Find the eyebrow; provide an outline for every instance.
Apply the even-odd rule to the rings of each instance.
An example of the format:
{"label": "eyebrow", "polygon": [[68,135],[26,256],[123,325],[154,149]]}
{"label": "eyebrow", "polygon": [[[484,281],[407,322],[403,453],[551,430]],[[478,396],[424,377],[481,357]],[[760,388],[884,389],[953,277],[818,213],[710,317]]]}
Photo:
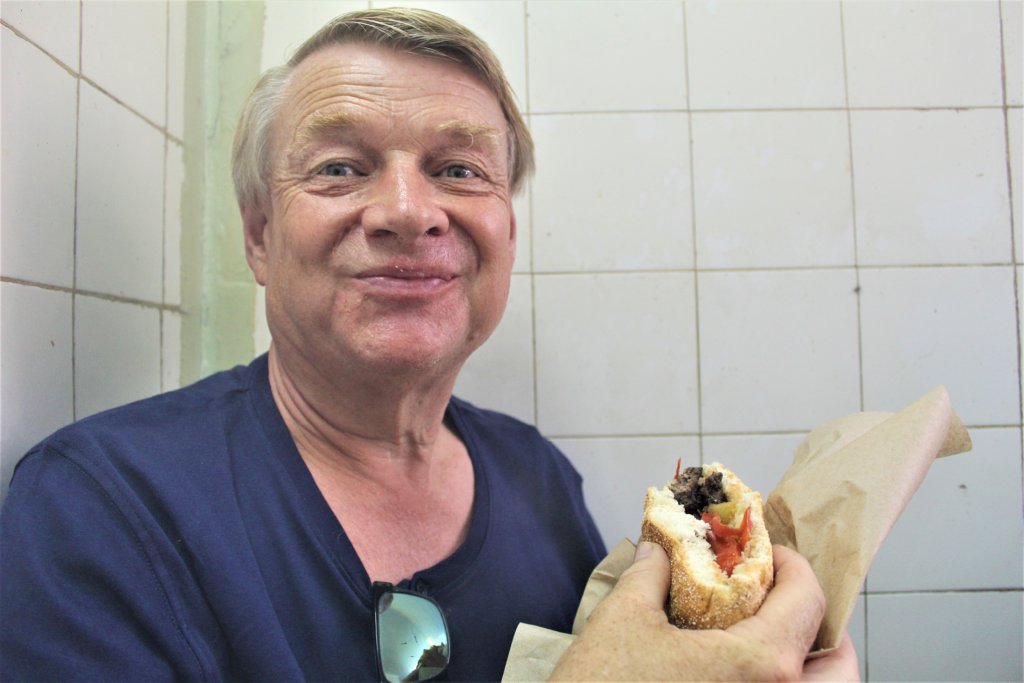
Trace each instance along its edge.
{"label": "eyebrow", "polygon": [[[354,129],[362,121],[360,117],[347,112],[334,111],[325,113],[316,113],[297,130],[293,139],[299,156],[314,141],[336,137]],[[496,151],[501,147],[502,132],[491,125],[455,119],[440,124],[435,130],[452,139],[460,139],[466,147],[473,147],[479,142],[484,146]]]}
{"label": "eyebrow", "polygon": [[317,112],[294,133],[293,141],[300,150],[305,148],[309,143],[319,139],[330,138],[354,128],[359,121],[358,117],[345,112],[336,111],[327,113]]}
{"label": "eyebrow", "polygon": [[477,140],[486,141],[487,146],[495,150],[500,148],[502,132],[490,125],[467,122],[462,120],[452,120],[441,124],[438,128],[439,132],[451,135],[453,137],[468,138],[467,147],[472,147],[476,144]]}

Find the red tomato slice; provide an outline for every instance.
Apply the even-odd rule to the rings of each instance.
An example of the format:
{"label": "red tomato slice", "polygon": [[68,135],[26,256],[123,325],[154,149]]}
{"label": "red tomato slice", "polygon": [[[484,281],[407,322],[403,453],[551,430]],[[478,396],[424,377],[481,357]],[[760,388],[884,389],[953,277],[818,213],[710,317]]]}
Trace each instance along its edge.
{"label": "red tomato slice", "polygon": [[727,576],[731,576],[736,565],[740,563],[743,550],[749,541],[752,530],[752,523],[750,517],[750,508],[748,507],[739,526],[735,528],[725,525],[716,513],[703,513],[701,519],[712,526],[707,535],[708,541],[719,565]]}

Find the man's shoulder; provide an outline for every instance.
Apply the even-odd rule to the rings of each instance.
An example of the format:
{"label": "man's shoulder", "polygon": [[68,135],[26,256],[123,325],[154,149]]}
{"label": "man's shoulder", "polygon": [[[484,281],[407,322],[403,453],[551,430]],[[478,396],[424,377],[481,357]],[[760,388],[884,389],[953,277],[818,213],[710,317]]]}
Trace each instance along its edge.
{"label": "man's shoulder", "polygon": [[129,429],[158,429],[169,426],[175,426],[183,420],[202,420],[216,415],[219,406],[241,398],[250,390],[251,374],[249,366],[240,366],[216,373],[187,386],[162,393],[109,409],[84,418],[60,430],[56,434]]}
{"label": "man's shoulder", "polygon": [[46,453],[66,456],[85,464],[89,461],[103,460],[115,465],[120,459],[166,461],[170,458],[188,460],[190,456],[200,456],[211,442],[210,436],[219,434],[223,437],[226,421],[245,410],[246,395],[252,390],[253,377],[252,366],[240,366],[232,369],[216,373],[185,387],[146,398],[85,417],[54,432],[29,451],[26,460]]}

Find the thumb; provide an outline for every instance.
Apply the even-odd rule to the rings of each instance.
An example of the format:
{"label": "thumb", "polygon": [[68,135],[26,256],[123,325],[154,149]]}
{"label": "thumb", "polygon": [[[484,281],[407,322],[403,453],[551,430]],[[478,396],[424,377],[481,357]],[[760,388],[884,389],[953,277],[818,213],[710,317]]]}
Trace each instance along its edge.
{"label": "thumb", "polygon": [[660,545],[645,541],[637,546],[633,564],[622,573],[612,593],[619,598],[627,598],[655,608],[659,610],[663,609],[668,596],[670,581],[670,567],[668,557]]}

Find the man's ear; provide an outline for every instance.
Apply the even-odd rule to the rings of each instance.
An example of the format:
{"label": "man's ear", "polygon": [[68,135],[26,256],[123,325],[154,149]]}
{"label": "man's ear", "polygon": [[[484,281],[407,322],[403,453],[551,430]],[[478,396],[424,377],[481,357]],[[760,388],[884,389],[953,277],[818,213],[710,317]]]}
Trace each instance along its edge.
{"label": "man's ear", "polygon": [[266,242],[269,237],[268,232],[269,222],[267,213],[262,206],[253,203],[240,206],[243,225],[246,258],[258,284],[265,287],[267,271],[267,247]]}
{"label": "man's ear", "polygon": [[513,259],[514,260],[517,252],[516,248],[517,238],[517,224],[516,215],[514,210],[510,205],[510,247]]}

